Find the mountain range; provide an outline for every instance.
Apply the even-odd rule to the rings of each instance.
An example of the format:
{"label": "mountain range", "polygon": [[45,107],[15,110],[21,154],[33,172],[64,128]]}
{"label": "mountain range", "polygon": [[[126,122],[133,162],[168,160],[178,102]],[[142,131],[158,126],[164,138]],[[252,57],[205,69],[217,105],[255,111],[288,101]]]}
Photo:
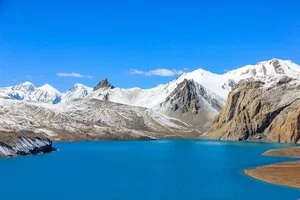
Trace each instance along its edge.
{"label": "mountain range", "polygon": [[[214,124],[212,132],[212,122],[214,118],[218,117],[219,113],[224,114],[224,109],[234,105],[228,105],[228,100],[233,98],[230,94],[238,89],[242,82],[263,82],[263,88],[274,88],[278,82],[289,79],[298,84],[300,80],[300,66],[288,60],[272,59],[272,60],[260,62],[254,65],[249,65],[221,74],[217,74],[201,69],[196,70],[188,73],[184,73],[174,80],[168,83],[159,85],[150,89],[133,88],[127,89],[115,87],[106,79],[101,81],[93,88],[88,87],[81,84],[76,84],[66,92],[62,93],[48,84],[38,87],[29,82],[24,83],[14,86],[0,88],[0,111],[2,116],[0,120],[0,132],[12,132],[29,131],[38,132],[56,140],[108,139],[130,139],[147,138],[151,139],[169,137],[198,137],[214,132],[215,138],[232,138],[224,137],[226,130],[221,133],[215,134],[216,129],[221,127],[219,118],[218,125]],[[276,98],[272,96],[281,94],[273,94],[267,98]],[[249,93],[249,103],[251,103],[251,93]],[[237,139],[243,137],[231,137]],[[289,89],[292,86],[286,85]]]}

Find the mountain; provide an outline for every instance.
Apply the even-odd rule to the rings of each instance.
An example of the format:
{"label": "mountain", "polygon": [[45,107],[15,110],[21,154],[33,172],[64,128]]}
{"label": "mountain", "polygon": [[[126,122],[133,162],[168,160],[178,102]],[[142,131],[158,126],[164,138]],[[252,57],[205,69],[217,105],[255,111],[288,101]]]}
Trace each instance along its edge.
{"label": "mountain", "polygon": [[[97,98],[103,100],[134,106],[140,106],[153,109],[168,116],[177,118],[198,128],[202,131],[208,131],[211,121],[220,111],[225,104],[228,95],[237,85],[242,80],[257,80],[266,82],[266,84],[271,84],[284,76],[291,77],[298,80],[300,76],[300,67],[296,64],[287,60],[272,59],[268,61],[260,62],[254,65],[249,65],[233,70],[221,75],[212,73],[202,69],[199,69],[189,73],[185,73],[176,79],[166,84],[159,85],[155,88],[147,89],[134,88],[128,89],[105,87],[95,87],[92,93],[86,97],[91,98]],[[105,83],[112,86],[106,79]]]}
{"label": "mountain", "polygon": [[[0,88],[0,97],[13,99],[30,101],[38,103],[50,103],[55,104],[63,101],[67,101],[76,98],[96,98],[113,102],[134,106],[140,106],[148,108],[159,108],[161,104],[166,102],[174,94],[174,90],[179,89],[180,85],[186,80],[199,87],[198,90],[205,91],[206,94],[202,94],[211,106],[214,111],[219,112],[219,107],[224,105],[228,94],[230,92],[235,88],[239,81],[249,79],[262,81],[271,83],[277,80],[284,75],[293,78],[298,79],[300,75],[300,66],[288,60],[273,59],[268,61],[260,62],[254,65],[248,65],[228,72],[224,74],[215,74],[202,69],[199,69],[188,73],[184,73],[176,79],[166,84],[162,84],[150,89],[132,88],[128,89],[116,88],[106,79],[101,81],[92,89],[79,83],[74,85],[74,86],[63,94],[48,84],[41,87],[37,88],[30,82],[26,82],[12,87]],[[215,102],[209,102],[214,98]],[[216,106],[215,104],[221,104]]]}
{"label": "mountain", "polygon": [[62,95],[62,101],[67,101],[78,98],[85,98],[93,89],[84,85],[78,83],[73,86],[73,87],[63,94]]}
{"label": "mountain", "polygon": [[[244,139],[241,135],[227,136],[217,131],[217,129],[228,130],[221,128],[225,123],[223,117],[213,123],[215,128],[211,129],[211,122],[221,111],[222,117],[226,115],[224,109],[234,109],[235,105],[228,105],[231,100],[232,91],[236,92],[236,88],[241,87],[240,81],[247,81],[253,83],[262,82],[264,86],[256,87],[248,93],[249,107],[253,99],[251,93],[255,92],[260,96],[265,94],[263,88],[271,88],[281,83],[288,90],[292,86],[283,83],[287,80],[291,79],[293,83],[300,80],[300,66],[290,61],[274,59],[268,61],[260,62],[254,65],[248,65],[228,72],[224,74],[216,74],[200,69],[188,73],[184,73],[176,79],[168,83],[149,89],[134,88],[126,89],[115,87],[106,79],[99,82],[96,87],[90,88],[80,84],[75,84],[71,89],[63,94],[48,84],[38,88],[28,82],[12,87],[0,88],[0,106],[3,117],[0,121],[0,130],[9,131],[17,131],[24,130],[45,132],[49,137],[59,140],[74,140],[92,138],[102,139],[107,138],[123,139],[136,138],[156,138],[177,136],[178,137],[194,137],[209,131],[209,136],[213,138],[226,139]],[[249,128],[249,122],[245,123],[250,131],[246,139],[256,138],[258,132]],[[236,113],[237,119],[245,117]],[[239,101],[244,102],[243,98],[239,95]],[[273,98],[272,94],[263,98]],[[233,129],[240,133],[243,129]],[[269,101],[270,104],[276,104],[276,102]],[[232,121],[232,123],[240,123],[240,121]],[[237,110],[245,108],[240,106]],[[270,105],[265,110],[271,109]],[[279,96],[281,90],[277,90]],[[261,93],[255,91],[257,88]]]}
{"label": "mountain", "polygon": [[107,80],[109,79],[105,79],[101,81],[97,84],[97,86],[92,90],[95,91],[101,89],[112,89],[116,88]]}
{"label": "mountain", "polygon": [[50,85],[48,84],[46,84],[40,87],[35,90],[34,91],[31,97],[31,99],[33,102],[46,103],[56,104],[60,102],[61,100],[62,94],[56,89]]}
{"label": "mountain", "polygon": [[226,76],[231,76],[236,77],[236,80],[242,80],[249,79],[258,80],[266,82],[271,82],[283,76],[293,77],[291,78],[299,79],[300,75],[300,69],[299,65],[296,64],[289,60],[272,59],[272,60],[262,62],[258,63],[255,65],[248,65],[232,71],[226,73]]}
{"label": "mountain", "polygon": [[12,92],[13,91],[17,91],[29,94],[33,92],[36,88],[32,83],[28,82],[23,82],[25,83],[22,83],[18,85],[11,87]]}
{"label": "mountain", "polygon": [[164,116],[150,109],[140,107],[136,107],[93,99],[76,99],[53,105],[38,104],[4,99],[0,99],[1,115],[0,123],[1,131],[6,132],[19,132],[23,130],[29,131],[37,133],[42,133],[54,140],[66,140],[109,139],[152,139],[168,137],[198,137],[201,133],[187,124],[183,123],[179,120]]}
{"label": "mountain", "polygon": [[0,97],[5,98],[17,100],[30,100],[31,98],[31,96],[36,89],[36,88],[32,83],[28,82],[25,82],[18,85],[9,87],[1,88],[0,89]]}
{"label": "mountain", "polygon": [[36,103],[55,104],[57,104],[63,101],[68,101],[77,98],[83,98],[87,96],[92,90],[92,88],[83,85],[78,83],[74,85],[74,86],[64,93],[62,93],[49,84],[46,84],[40,87],[35,87],[32,83],[28,82],[25,82],[15,86],[7,87],[0,88],[0,98],[16,100]]}
{"label": "mountain", "polygon": [[46,84],[40,87],[35,87],[32,83],[28,82],[25,82],[18,85],[9,87],[0,88],[0,98],[25,101],[29,102],[44,103],[48,103],[55,104],[60,102],[62,94],[57,90],[50,85]]}
{"label": "mountain", "polygon": [[229,94],[227,102],[221,113],[217,116],[213,122],[211,130],[206,135],[206,137],[226,140],[230,139],[237,140],[258,140],[289,143],[297,143],[300,138],[300,80],[291,78],[292,77],[284,76],[271,84],[266,82],[249,80],[240,82],[236,89]]}

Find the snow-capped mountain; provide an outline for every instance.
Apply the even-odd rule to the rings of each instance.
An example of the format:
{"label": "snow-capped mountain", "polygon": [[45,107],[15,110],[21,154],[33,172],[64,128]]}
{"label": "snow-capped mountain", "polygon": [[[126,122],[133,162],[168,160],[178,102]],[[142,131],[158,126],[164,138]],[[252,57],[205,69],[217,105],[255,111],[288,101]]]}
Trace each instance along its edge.
{"label": "snow-capped mountain", "polygon": [[62,101],[68,101],[72,99],[80,98],[84,98],[94,89],[89,87],[88,87],[84,85],[77,83],[65,93],[62,96]]}
{"label": "snow-capped mountain", "polygon": [[[204,130],[210,126],[211,119],[218,114],[218,113],[225,104],[228,95],[236,86],[241,80],[250,79],[263,81],[270,84],[285,76],[300,80],[300,66],[290,61],[275,59],[262,62],[253,65],[248,65],[228,72],[224,74],[217,74],[201,69],[196,70],[182,75],[176,79],[166,84],[159,85],[155,88],[147,89],[134,88],[128,89],[105,87],[96,87],[92,93],[86,97],[91,98],[97,98],[102,100],[135,106],[139,106],[149,108],[158,111],[162,113],[182,120]],[[106,85],[112,85],[106,81]]]}
{"label": "snow-capped mountain", "polygon": [[252,78],[257,80],[266,81],[271,80],[274,78],[279,77],[283,75],[285,75],[296,79],[300,77],[300,66],[296,64],[289,60],[272,59],[272,60],[260,62],[255,65],[248,65],[226,73],[227,76],[231,76],[235,78],[236,79],[243,79]]}
{"label": "snow-capped mountain", "polygon": [[12,87],[11,89],[14,91],[18,91],[30,94],[32,92],[37,88],[31,83],[29,82],[25,82],[23,83],[22,83],[18,85]]}
{"label": "snow-capped mountain", "polygon": [[57,104],[63,101],[68,101],[72,99],[81,98],[83,98],[87,96],[92,90],[92,88],[83,85],[78,83],[76,84],[70,89],[64,93],[62,93],[49,84],[46,84],[40,87],[35,87],[32,83],[28,82],[24,82],[15,86],[7,87],[0,88],[0,98],[16,100],[20,100],[28,102],[39,103],[53,104]]}
{"label": "snow-capped mountain", "polygon": [[32,83],[28,82],[24,82],[15,86],[0,88],[0,97],[5,98],[17,100],[30,100],[31,98],[31,96],[36,89],[36,88]]}
{"label": "snow-capped mountain", "polygon": [[171,95],[178,86],[186,80],[190,80],[202,86],[198,89],[207,91],[206,98],[212,98],[224,104],[228,94],[236,85],[240,80],[251,79],[267,82],[271,82],[283,76],[287,76],[296,79],[300,79],[300,66],[289,60],[272,59],[272,60],[260,62],[254,65],[247,65],[237,69],[228,72],[224,74],[217,74],[201,69],[196,70],[188,73],[184,73],[176,79],[166,84],[162,84],[150,89],[133,88],[127,89],[119,88],[115,88],[107,79],[103,80],[93,89],[78,83],[64,93],[59,92],[57,89],[48,84],[38,87],[29,82],[22,83],[16,86],[0,88],[0,97],[18,100],[22,100],[40,103],[51,103],[55,104],[64,101],[68,101],[77,98],[96,98],[113,102],[135,106],[139,106],[149,108],[157,108]]}
{"label": "snow-capped mountain", "polygon": [[186,80],[190,80],[202,86],[202,89],[206,91],[208,96],[217,100],[217,101],[225,103],[228,94],[236,85],[241,80],[250,79],[259,80],[267,82],[271,82],[275,79],[279,79],[283,76],[288,76],[295,79],[300,79],[300,66],[288,60],[271,59],[273,60],[261,62],[254,65],[248,65],[228,72],[224,74],[217,74],[201,69],[196,70],[188,73],[184,73],[178,78],[166,84],[159,85],[155,88],[147,89],[133,88],[129,89],[115,88],[95,88],[93,92],[88,97],[104,99],[114,102],[136,106],[141,106],[149,108],[153,108],[158,106],[167,99],[168,96],[175,90],[178,85]]}
{"label": "snow-capped mountain", "polygon": [[217,74],[201,69],[196,70],[188,73],[184,73],[176,79],[168,83],[159,85],[150,89],[133,88],[127,89],[119,88],[115,88],[107,79],[103,80],[93,89],[80,84],[75,84],[71,89],[64,93],[60,92],[48,84],[41,87],[36,87],[32,84],[28,82],[12,87],[0,88],[0,98],[5,99],[21,100],[27,102],[42,103],[50,105],[55,104],[59,106],[47,106],[52,109],[62,109],[61,104],[70,102],[70,104],[74,103],[73,99],[95,99],[117,103],[135,107],[143,107],[151,111],[179,120],[183,123],[195,127],[201,131],[207,130],[210,126],[212,118],[216,116],[225,104],[228,94],[234,89],[241,80],[249,79],[263,81],[266,85],[274,83],[285,76],[294,79],[300,80],[300,66],[290,61],[286,60],[273,59],[268,61],[260,62],[254,65],[248,65],[228,72],[224,74]]}
{"label": "snow-capped mountain", "polygon": [[56,104],[60,102],[62,94],[56,89],[50,85],[48,84],[46,84],[36,89],[33,93],[31,97],[31,100],[34,102],[43,103],[47,103]]}

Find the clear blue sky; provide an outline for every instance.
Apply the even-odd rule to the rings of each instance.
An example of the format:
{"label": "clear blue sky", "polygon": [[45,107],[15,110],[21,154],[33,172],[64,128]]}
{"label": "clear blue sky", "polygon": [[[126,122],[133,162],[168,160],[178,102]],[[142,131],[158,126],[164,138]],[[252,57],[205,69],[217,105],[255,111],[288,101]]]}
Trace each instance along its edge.
{"label": "clear blue sky", "polygon": [[[61,90],[66,90],[76,82],[80,82],[93,87],[100,79],[108,77],[114,85],[122,87],[131,87],[136,86],[147,88],[171,80],[181,71],[190,71],[198,68],[202,68],[218,73],[244,65],[270,59],[274,57],[291,60],[300,64],[300,3],[296,0],[264,0],[239,1],[225,0],[186,0],[182,1],[172,0],[113,0],[99,1],[85,0],[79,1],[71,0],[0,0],[0,86],[12,85],[28,80],[39,86],[45,83],[49,83]],[[167,72],[150,71],[159,68],[172,69],[175,76],[156,76]],[[68,76],[80,76],[79,73],[85,77],[64,77]]]}

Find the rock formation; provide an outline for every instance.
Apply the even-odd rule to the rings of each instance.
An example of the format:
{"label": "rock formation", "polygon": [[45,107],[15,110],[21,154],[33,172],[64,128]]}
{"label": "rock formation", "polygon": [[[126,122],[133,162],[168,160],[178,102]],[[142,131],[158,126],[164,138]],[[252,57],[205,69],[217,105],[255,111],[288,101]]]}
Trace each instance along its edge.
{"label": "rock formation", "polygon": [[265,82],[248,80],[240,82],[236,89],[230,93],[226,104],[219,115],[213,121],[211,130],[206,135],[207,137],[221,139],[246,140],[256,140],[271,141],[287,143],[297,143],[300,138],[300,84],[298,80],[294,80],[288,77],[284,76],[279,80],[270,85],[263,83]]}
{"label": "rock formation", "polygon": [[[164,102],[160,104],[159,110],[163,112],[161,113],[166,113],[167,115],[181,120],[192,125],[198,129],[202,131],[208,130],[210,124],[208,123],[211,119],[211,115],[215,115],[216,111],[220,111],[222,107],[222,102],[220,102],[209,94],[204,87],[192,80],[184,79],[182,83],[177,84],[177,86],[170,95],[166,98]],[[211,107],[214,109],[209,109]]]}
{"label": "rock formation", "polygon": [[105,80],[101,80],[93,90],[94,91],[98,90],[99,89],[114,89],[114,86],[107,80],[109,79],[103,79]]}
{"label": "rock formation", "polygon": [[44,135],[26,131],[22,131],[17,133],[15,132],[0,132],[0,157],[9,157],[21,155],[29,155],[43,153],[47,153],[52,151],[55,150],[52,146],[52,142],[46,137]]}

